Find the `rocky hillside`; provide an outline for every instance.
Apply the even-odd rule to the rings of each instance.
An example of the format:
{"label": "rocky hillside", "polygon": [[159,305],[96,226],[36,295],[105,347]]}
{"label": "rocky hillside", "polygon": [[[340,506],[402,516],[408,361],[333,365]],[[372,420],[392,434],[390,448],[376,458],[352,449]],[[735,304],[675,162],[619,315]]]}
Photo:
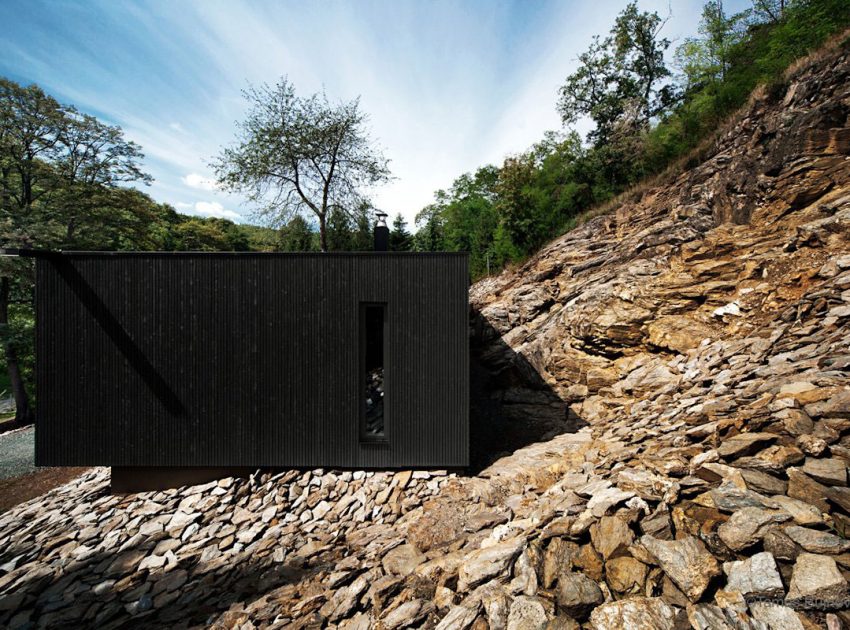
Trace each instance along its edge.
{"label": "rocky hillside", "polygon": [[554,242],[521,268],[472,287],[474,360],[473,442],[479,463],[507,452],[478,473],[312,471],[264,474],[168,492],[109,496],[106,471],[98,470],[0,517],[0,624],[5,626],[150,627],[427,628],[462,630],[693,628],[763,629],[850,628],[850,486],[850,51],[833,48],[796,69],[782,89],[765,90],[689,168],[633,195],[615,209]]}
{"label": "rocky hillside", "polygon": [[[624,615],[640,615],[647,626],[667,627],[657,618],[685,613],[693,627],[761,627],[753,618],[784,629],[824,619],[821,613],[799,618],[792,610],[850,609],[847,580],[850,575],[850,490],[847,483],[850,443],[850,67],[846,50],[822,55],[797,69],[784,89],[764,90],[725,130],[698,165],[633,195],[613,211],[558,239],[520,269],[477,284],[471,294],[479,325],[479,355],[504,388],[496,393],[511,420],[524,416],[529,429],[543,417],[548,431],[555,427],[552,399],[564,400],[567,421],[588,425],[593,439],[577,476],[556,481],[579,505],[552,533],[539,535],[542,589],[554,588],[556,608],[580,620],[605,600],[589,617],[595,627],[630,626]],[[545,571],[555,557],[573,568],[566,578]],[[661,596],[623,604],[625,596]],[[545,414],[532,412],[543,401]],[[576,597],[583,606],[567,605]]]}

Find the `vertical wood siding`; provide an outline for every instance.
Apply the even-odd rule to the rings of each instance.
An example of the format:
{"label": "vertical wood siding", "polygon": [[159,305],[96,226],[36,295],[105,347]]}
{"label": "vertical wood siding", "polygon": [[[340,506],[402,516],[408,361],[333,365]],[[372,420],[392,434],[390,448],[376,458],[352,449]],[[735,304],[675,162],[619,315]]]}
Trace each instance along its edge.
{"label": "vertical wood siding", "polygon": [[[330,466],[349,467],[464,466],[468,464],[468,263],[464,254],[215,254],[69,253],[37,261],[37,406],[36,461],[40,465],[181,466]],[[360,369],[358,312],[361,301],[387,303],[387,344],[385,348],[387,445],[359,442]]]}

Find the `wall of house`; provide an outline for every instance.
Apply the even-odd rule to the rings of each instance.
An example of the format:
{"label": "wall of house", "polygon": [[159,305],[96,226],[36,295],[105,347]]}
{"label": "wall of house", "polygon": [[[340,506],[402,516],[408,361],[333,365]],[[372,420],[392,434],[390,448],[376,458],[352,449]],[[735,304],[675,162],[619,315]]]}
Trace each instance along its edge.
{"label": "wall of house", "polygon": [[[37,263],[37,372],[38,404],[36,455],[38,465],[208,466],[458,467],[468,464],[468,258],[461,254],[364,253],[341,254],[206,254],[66,253]],[[360,437],[361,384],[360,309],[365,302],[386,303],[385,402],[386,442],[366,443]]]}

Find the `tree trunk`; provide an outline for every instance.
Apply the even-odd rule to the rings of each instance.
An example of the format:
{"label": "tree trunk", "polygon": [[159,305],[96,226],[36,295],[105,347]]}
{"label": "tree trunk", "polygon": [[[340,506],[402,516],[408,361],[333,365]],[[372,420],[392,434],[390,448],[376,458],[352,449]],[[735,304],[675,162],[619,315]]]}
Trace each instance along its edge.
{"label": "tree trunk", "polygon": [[[6,338],[3,343],[9,377],[16,404],[16,423],[24,425],[34,422],[34,413],[30,406],[29,400],[21,374],[17,352],[12,343]],[[9,322],[8,311],[10,292],[10,282],[8,277],[1,277],[0,282],[0,326],[8,330]]]}
{"label": "tree trunk", "polygon": [[327,241],[326,218],[326,214],[320,214],[319,217],[320,240],[320,248],[323,253],[328,251]]}

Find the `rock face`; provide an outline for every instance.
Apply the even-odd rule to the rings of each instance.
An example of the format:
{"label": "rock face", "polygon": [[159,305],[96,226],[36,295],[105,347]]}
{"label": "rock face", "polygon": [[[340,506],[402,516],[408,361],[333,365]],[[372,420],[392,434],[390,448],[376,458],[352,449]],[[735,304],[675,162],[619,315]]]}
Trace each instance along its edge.
{"label": "rock face", "polygon": [[480,282],[471,288],[474,381],[473,430],[486,419],[472,444],[512,450],[475,474],[314,470],[267,473],[172,491],[116,496],[107,493],[107,471],[98,469],[0,516],[0,627],[215,627],[520,629],[525,628],[812,628],[823,622],[849,625],[850,517],[850,346],[850,57],[837,47],[797,66],[784,88],[758,94],[702,154],[698,165],[625,197],[614,209],[556,240],[520,268]]}

